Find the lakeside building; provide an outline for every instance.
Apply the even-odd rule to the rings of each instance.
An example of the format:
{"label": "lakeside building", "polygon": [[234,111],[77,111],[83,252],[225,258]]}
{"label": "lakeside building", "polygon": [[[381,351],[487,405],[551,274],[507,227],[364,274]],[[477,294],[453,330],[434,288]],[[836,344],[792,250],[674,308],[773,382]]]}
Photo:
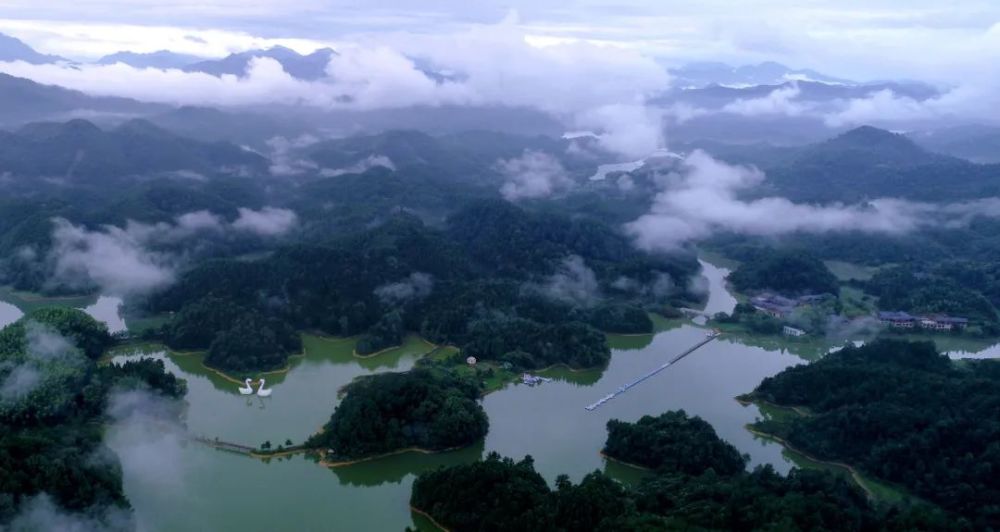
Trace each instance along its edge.
{"label": "lakeside building", "polygon": [[806,335],[806,331],[793,327],[785,325],[783,328],[783,334],[787,336],[796,337],[800,337]]}
{"label": "lakeside building", "polygon": [[901,311],[880,311],[877,315],[879,322],[887,326],[899,329],[910,329],[919,328],[927,330],[950,331],[950,330],[963,329],[968,325],[968,319],[960,317],[955,317],[938,314],[917,316]]}

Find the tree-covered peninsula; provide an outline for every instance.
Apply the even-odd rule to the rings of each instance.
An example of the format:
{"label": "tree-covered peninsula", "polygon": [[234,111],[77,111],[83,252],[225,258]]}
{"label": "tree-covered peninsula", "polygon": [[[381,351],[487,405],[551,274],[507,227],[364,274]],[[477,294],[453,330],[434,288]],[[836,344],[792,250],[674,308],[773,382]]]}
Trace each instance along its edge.
{"label": "tree-covered peninsula", "polygon": [[782,405],[802,407],[809,415],[758,422],[755,429],[778,436],[796,448],[822,459],[845,462],[876,478],[894,483],[952,513],[959,522],[978,530],[1000,528],[1000,453],[1000,364],[992,360],[969,360],[957,363],[938,353],[932,343],[883,340],[857,347],[847,347],[812,364],[793,367],[763,381],[750,397]]}
{"label": "tree-covered peninsula", "polygon": [[[633,487],[625,487],[598,470],[586,476],[576,485],[563,475],[557,479],[553,490],[535,470],[531,456],[519,462],[491,453],[484,461],[445,468],[419,475],[412,488],[411,505],[448,529],[459,531],[545,530],[587,531],[594,530],[837,530],[850,531],[867,530],[950,529],[948,522],[938,513],[924,507],[882,511],[874,508],[859,489],[829,472],[795,469],[783,477],[768,466],[746,472],[746,460],[729,444],[719,439],[705,422],[678,412],[669,412],[657,418],[647,417],[635,424],[611,421],[605,451],[634,463],[655,466],[654,473]],[[662,454],[692,452],[687,456],[667,457]],[[708,446],[711,452],[693,452],[699,446]]]}
{"label": "tree-covered peninsula", "polygon": [[103,425],[109,421],[108,410],[112,395],[137,390],[171,398],[184,396],[186,384],[165,371],[162,362],[147,359],[118,365],[98,365],[96,360],[111,340],[106,327],[78,310],[46,308],[31,313],[0,331],[0,529],[39,526],[24,515],[28,507],[66,514],[62,523],[86,523],[87,529],[128,530],[136,526],[130,516],[130,506],[123,489],[120,465],[116,456],[103,444]]}
{"label": "tree-covered peninsula", "polygon": [[437,451],[469,445],[485,436],[489,425],[487,417],[478,400],[482,389],[477,381],[457,376],[453,372],[436,369],[418,368],[404,373],[385,373],[362,378],[345,387],[346,394],[321,432],[308,440],[305,446],[326,451],[328,460],[354,460],[412,448],[430,451]]}

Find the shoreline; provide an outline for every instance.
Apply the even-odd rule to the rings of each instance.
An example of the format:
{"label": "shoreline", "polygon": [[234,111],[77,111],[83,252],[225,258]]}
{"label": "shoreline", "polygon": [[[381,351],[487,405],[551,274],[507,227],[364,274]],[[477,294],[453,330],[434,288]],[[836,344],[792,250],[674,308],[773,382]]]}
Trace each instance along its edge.
{"label": "shoreline", "polygon": [[444,532],[451,532],[450,530],[442,525],[437,521],[428,513],[424,511],[419,509],[412,505],[410,505],[411,511],[420,515],[424,517],[429,520],[432,524],[440,530]]}
{"label": "shoreline", "polygon": [[756,405],[761,406],[761,405],[780,410],[789,410],[802,417],[807,417],[812,415],[811,413],[804,409],[806,407],[794,406],[790,406],[782,405],[758,398],[754,397],[749,399],[743,399],[747,396],[739,396],[734,399],[739,403],[744,406]]}
{"label": "shoreline", "polygon": [[[325,456],[319,460],[318,464],[328,468],[332,468],[343,467],[377,460],[411,452],[428,455],[440,454],[459,450],[469,446],[455,447],[439,450],[430,450],[417,447],[410,447],[376,455],[349,460],[332,462],[326,460]],[[309,449],[303,449],[297,452],[307,451]],[[323,451],[318,451],[321,455],[325,455]]]}
{"label": "shoreline", "polygon": [[88,300],[92,298],[96,299],[102,294],[76,295],[69,295],[49,296],[42,294],[17,290],[8,285],[0,287],[0,294],[5,294],[26,303],[59,302],[76,301]]}
{"label": "shoreline", "polygon": [[864,476],[851,465],[844,463],[820,459],[804,451],[797,448],[784,439],[776,435],[761,431],[754,428],[749,424],[744,427],[751,433],[760,437],[771,440],[781,445],[788,450],[802,456],[811,461],[821,464],[835,467],[847,470],[855,484],[862,490],[871,501],[879,502],[880,500],[870,488],[865,485]]}
{"label": "shoreline", "polygon": [[651,468],[616,458],[607,454],[603,450],[598,452],[598,454],[607,460],[612,461],[618,464],[626,466],[640,471],[652,473],[656,471]]}

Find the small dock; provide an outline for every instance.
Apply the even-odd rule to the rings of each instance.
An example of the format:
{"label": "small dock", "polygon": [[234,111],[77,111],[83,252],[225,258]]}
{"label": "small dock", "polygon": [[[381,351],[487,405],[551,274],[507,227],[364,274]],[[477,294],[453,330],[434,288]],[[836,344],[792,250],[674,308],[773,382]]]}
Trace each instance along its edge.
{"label": "small dock", "polygon": [[211,439],[203,437],[193,437],[192,440],[205,445],[221,450],[244,455],[251,455],[258,451],[256,448],[229,442],[222,441],[217,439]]}
{"label": "small dock", "polygon": [[667,362],[636,379],[619,387],[616,391],[603,397],[597,401],[585,407],[586,411],[592,411],[618,396],[623,394],[635,386],[649,379],[700,348],[714,340],[721,334],[717,331],[713,331],[708,334],[707,338],[697,343]]}

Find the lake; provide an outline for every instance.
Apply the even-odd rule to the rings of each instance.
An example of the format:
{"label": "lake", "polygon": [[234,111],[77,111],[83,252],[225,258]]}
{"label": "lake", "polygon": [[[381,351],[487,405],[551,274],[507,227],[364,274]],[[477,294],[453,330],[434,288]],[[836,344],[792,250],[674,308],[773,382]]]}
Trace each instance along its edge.
{"label": "lake", "polygon": [[[542,372],[554,381],[533,387],[515,383],[482,399],[491,424],[484,442],[459,451],[432,455],[408,453],[338,468],[325,468],[302,454],[263,461],[192,443],[169,424],[115,425],[108,432],[108,442],[122,460],[125,487],[142,530],[395,530],[414,525],[425,530],[432,526],[408,507],[411,485],[417,474],[440,466],[476,461],[492,450],[517,459],[530,454],[538,471],[551,482],[561,473],[577,481],[592,470],[601,470],[624,482],[635,482],[643,473],[603,459],[599,453],[606,438],[605,424],[611,419],[633,420],[679,408],[710,422],[721,437],[751,457],[751,465],[770,464],[783,473],[793,466],[778,444],[755,437],[744,427],[761,415],[756,406],[742,406],[733,397],[751,391],[762,379],[806,360],[777,340],[758,343],[725,335],[592,412],[583,407],[655,368],[704,338],[707,330],[679,320],[655,335],[609,337],[613,354],[607,369],[578,372],[558,368]],[[297,445],[324,425],[337,404],[339,389],[359,376],[388,371],[405,371],[434,347],[411,335],[402,347],[364,360],[352,355],[354,340],[304,336],[305,355],[292,358],[288,372],[264,375],[274,394],[267,398],[239,395],[235,383],[202,366],[200,354],[169,354],[154,346],[116,355],[115,361],[151,355],[164,361],[168,370],[187,380],[189,390],[184,420],[189,434],[257,447],[266,440],[276,446],[290,440]],[[725,289],[726,270],[702,263],[709,290],[706,313],[730,311],[737,301]],[[116,302],[100,299],[87,306],[88,311],[124,328]],[[977,346],[977,352],[994,352],[997,348]]]}

